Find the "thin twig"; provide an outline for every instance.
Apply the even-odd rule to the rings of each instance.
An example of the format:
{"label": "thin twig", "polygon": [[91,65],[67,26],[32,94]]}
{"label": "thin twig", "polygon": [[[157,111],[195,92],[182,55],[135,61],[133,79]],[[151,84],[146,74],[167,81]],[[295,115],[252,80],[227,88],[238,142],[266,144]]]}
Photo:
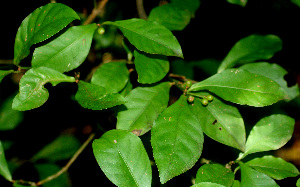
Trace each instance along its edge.
{"label": "thin twig", "polygon": [[41,185],[54,179],[58,177],[69,169],[69,168],[78,157],[83,151],[87,146],[93,139],[95,135],[95,133],[92,133],[79,149],[77,151],[73,156],[68,162],[61,170],[54,174],[36,183],[37,186]]}
{"label": "thin twig", "polygon": [[149,19],[148,18],[148,17],[145,11],[143,4],[143,0],[136,0],[137,12],[138,10],[139,17],[145,20]]}
{"label": "thin twig", "polygon": [[98,6],[92,10],[91,14],[88,17],[83,24],[83,25],[87,25],[91,23],[102,11],[104,11],[105,6],[108,1],[109,0],[101,0],[98,2]]}

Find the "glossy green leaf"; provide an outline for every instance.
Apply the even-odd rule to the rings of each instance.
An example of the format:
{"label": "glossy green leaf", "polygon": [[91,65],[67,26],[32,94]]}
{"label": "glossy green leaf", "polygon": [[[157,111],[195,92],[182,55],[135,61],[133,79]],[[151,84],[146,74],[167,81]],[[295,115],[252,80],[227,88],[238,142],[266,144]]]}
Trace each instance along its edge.
{"label": "glossy green leaf", "polygon": [[249,0],[228,0],[226,1],[232,4],[235,4],[240,6],[245,7],[248,1]]}
{"label": "glossy green leaf", "polygon": [[256,170],[269,176],[277,180],[280,180],[289,177],[295,177],[299,175],[299,170],[292,164],[278,157],[276,157],[269,155],[271,156],[265,156],[261,158],[255,158],[251,160],[246,163],[245,164]]}
{"label": "glossy green leaf", "polygon": [[202,166],[201,166],[197,172],[195,182],[196,184],[202,182],[208,182],[220,184],[227,187],[231,187],[234,181],[234,173],[230,170],[219,164],[206,164]]}
{"label": "glossy green leaf", "polygon": [[13,97],[9,97],[1,104],[0,109],[0,131],[8,130],[12,130],[18,126],[23,119],[23,113],[19,111],[13,110],[12,107]]}
{"label": "glossy green leaf", "polygon": [[102,135],[100,139],[95,139],[92,145],[94,155],[100,167],[109,180],[113,183],[118,186],[143,187],[151,187],[152,174],[150,162],[149,158],[145,149],[139,137],[130,132],[123,130],[111,130]]}
{"label": "glossy green leaf", "polygon": [[182,9],[187,10],[192,14],[190,15],[194,16],[200,5],[200,0],[184,0],[186,1],[178,0],[171,0],[171,3],[176,5],[176,6],[181,8]]}
{"label": "glossy green leaf", "polygon": [[219,96],[225,100],[235,103],[243,105],[247,105],[260,107],[270,105],[280,100],[288,98],[288,96],[278,83],[266,77],[257,74],[251,73],[245,70],[239,69],[229,69],[222,72],[212,76],[205,80],[195,84],[190,87],[188,91],[192,92],[196,92],[202,90],[208,90],[214,93]]}
{"label": "glossy green leaf", "polygon": [[204,138],[199,119],[193,113],[190,109],[187,100],[186,96],[182,95],[177,101],[161,113],[156,120],[154,125],[151,131],[151,143],[153,150],[153,155],[157,166],[159,171],[159,175],[161,183],[165,183],[172,178],[185,172],[194,166],[194,165],[199,159],[202,152]]}
{"label": "glossy green leaf", "polygon": [[[40,177],[40,180],[44,179],[56,173],[62,169],[57,165],[55,164],[51,164],[47,163],[48,164],[35,164],[34,166],[36,169]],[[43,183],[43,187],[69,187],[71,186],[69,180],[67,173],[64,173],[55,178],[44,184]]]}
{"label": "glossy green leaf", "polygon": [[7,180],[12,181],[12,176],[9,169],[5,158],[4,151],[1,140],[0,143],[0,175],[1,175]]}
{"label": "glossy green leaf", "polygon": [[107,93],[116,93],[122,90],[125,86],[129,79],[129,72],[126,65],[126,64],[125,60],[124,62],[116,62],[106,63],[99,67],[94,74],[91,80],[91,83],[94,84],[104,87],[106,89]]}
{"label": "glossy green leaf", "polygon": [[1,84],[2,79],[9,74],[15,71],[13,70],[0,70],[0,82]]}
{"label": "glossy green leaf", "polygon": [[265,174],[259,172],[253,169],[241,162],[239,162],[240,167],[241,171],[241,187],[249,187],[247,186],[256,187],[262,186],[267,187],[279,187],[274,180]]}
{"label": "glossy green leaf", "polygon": [[150,21],[155,21],[164,26],[168,29],[171,30],[182,30],[189,24],[191,17],[191,12],[186,9],[182,9],[182,7],[180,7],[173,3],[169,3],[164,5],[153,8],[150,13],[148,17],[149,22]]}
{"label": "glossy green leaf", "polygon": [[150,130],[155,120],[162,111],[167,107],[169,99],[169,92],[171,85],[169,82],[165,82],[152,86],[138,87],[132,90],[125,98],[127,102],[124,107],[120,107],[117,116],[117,129],[121,129],[130,131],[134,131],[138,135],[142,135]]}
{"label": "glossy green leaf", "polygon": [[71,135],[61,135],[45,146],[36,154],[33,156],[32,160],[35,161],[42,159],[45,159],[51,162],[54,162],[71,158],[76,151],[77,151],[81,144],[77,138]]}
{"label": "glossy green leaf", "polygon": [[225,186],[216,183],[206,182],[200,182],[202,183],[198,183],[191,186],[192,187],[223,187]]}
{"label": "glossy green leaf", "polygon": [[49,96],[48,90],[44,88],[44,85],[49,82],[54,86],[62,82],[75,82],[75,78],[67,76],[55,70],[48,68],[44,67],[41,67],[37,68],[33,68],[26,72],[24,76],[21,78],[19,88],[19,92],[16,96],[13,101],[12,108],[15,110],[19,110],[21,111],[33,109],[39,107],[44,104],[47,100]]}
{"label": "glossy green leaf", "polygon": [[76,68],[82,64],[86,58],[89,52],[91,45],[92,40],[94,33],[97,28],[96,24],[92,24],[88,25],[80,26],[75,26],[70,28],[65,32],[47,44],[40,47],[36,48],[33,54],[32,61],[32,67],[48,67],[60,72],[66,72],[72,70]]}
{"label": "glossy green leaf", "polygon": [[139,51],[135,50],[134,53],[135,60],[134,61],[135,67],[138,74],[138,82],[144,84],[149,84],[157,82],[164,78],[169,71],[170,67],[167,57],[162,55],[153,55],[149,54]]}
{"label": "glossy green leaf", "polygon": [[291,87],[288,87],[287,83],[284,78],[284,77],[288,72],[280,66],[277,64],[272,64],[265,62],[262,62],[258,63],[254,63],[246,64],[240,67],[242,69],[244,69],[252,73],[258,74],[266,77],[277,82],[286,92],[288,94],[290,101],[299,95],[299,87],[297,84]]}
{"label": "glossy green leaf", "polygon": [[134,18],[132,19],[112,22],[108,21],[103,23],[104,24],[113,25],[118,27],[122,32],[127,39],[138,49],[145,52],[152,54],[160,54],[168,56],[172,56],[183,57],[181,47],[174,35],[167,29],[163,26],[155,22],[148,21],[141,19]]}
{"label": "glossy green leaf", "polygon": [[222,72],[224,70],[228,68],[234,67],[237,64],[242,64],[252,62],[259,60],[267,60],[273,57],[273,55],[277,52],[281,50],[282,46],[282,42],[280,38],[278,36],[274,35],[267,35],[263,36],[259,35],[251,35],[249,36],[244,38],[237,42],[232,48],[224,59],[219,67],[218,72]]}
{"label": "glossy green leaf", "polygon": [[203,132],[208,136],[216,141],[224,144],[238,149],[244,152],[245,146],[245,142],[246,136],[244,124],[243,119],[237,108],[231,105],[225,103],[220,100],[216,97],[215,97],[212,102],[207,105],[208,106],[203,106],[200,99],[195,98],[193,104],[189,106],[192,112],[197,116],[202,128]]}
{"label": "glossy green leaf", "polygon": [[123,96],[117,93],[107,93],[104,87],[101,86],[80,81],[78,85],[78,90],[75,96],[75,98],[82,107],[89,109],[96,110],[100,110],[110,108],[119,105],[123,104],[127,101],[125,101]]}
{"label": "glossy green leaf", "polygon": [[14,50],[14,64],[19,64],[20,61],[29,55],[30,51],[30,47],[34,44],[41,42],[49,38],[61,30],[65,27],[71,22],[76,19],[80,19],[76,12],[72,9],[64,4],[56,3],[50,3],[46,5],[39,8],[34,11],[24,19],[20,26],[16,35]]}
{"label": "glossy green leaf", "polygon": [[245,152],[243,156],[244,157],[247,155],[252,153],[265,151],[274,150],[278,149],[283,146],[291,139],[294,127],[295,121],[294,119],[288,116],[280,114],[274,114],[263,118],[258,122],[255,125],[250,132],[250,133],[246,142],[246,147]]}

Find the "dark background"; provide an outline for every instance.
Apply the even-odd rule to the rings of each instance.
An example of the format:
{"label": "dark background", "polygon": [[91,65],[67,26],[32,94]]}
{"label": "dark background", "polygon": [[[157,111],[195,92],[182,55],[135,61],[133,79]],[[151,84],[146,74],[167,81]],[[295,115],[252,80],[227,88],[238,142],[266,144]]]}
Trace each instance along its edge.
{"label": "dark background", "polygon": [[[184,56],[187,61],[211,58],[222,60],[231,48],[238,40],[251,34],[275,34],[283,40],[283,49],[274,56],[269,62],[277,63],[289,71],[288,81],[291,85],[295,83],[299,77],[300,69],[298,68],[299,58],[300,26],[299,28],[300,8],[287,0],[250,0],[245,8],[230,4],[223,0],[202,0],[200,7],[188,26],[182,31],[174,33],[182,47]],[[73,133],[83,142],[88,136],[85,132],[88,127],[93,127],[97,124],[104,124],[104,128],[108,130],[114,127],[115,122],[113,117],[106,118],[111,115],[111,111],[94,112],[83,109],[75,102],[69,98],[77,90],[76,86],[60,84],[54,88],[49,87],[50,97],[46,104],[38,109],[26,112],[22,123],[16,130],[5,132],[0,132],[0,139],[15,139],[17,143],[6,154],[7,158],[19,157],[26,160],[39,150],[45,144],[53,139],[63,131],[69,131]],[[50,2],[42,0],[11,1],[1,1],[1,42],[0,59],[13,59],[13,49],[15,36],[18,28],[25,17],[37,8]],[[114,186],[104,175],[95,161],[90,145],[72,166],[69,170],[72,186]],[[135,1],[111,0],[108,4],[115,3],[113,11],[121,13],[122,19],[137,17]],[[230,155],[223,160],[234,160],[236,155],[229,153],[228,147],[221,146],[213,141],[207,140],[204,145],[204,152],[208,151],[207,158],[217,158],[221,155]],[[78,12],[85,10],[89,13],[93,7],[93,1],[67,0],[57,1],[66,4]],[[3,80],[0,89],[0,101],[4,99],[15,92],[19,87],[8,77]],[[23,178],[29,180],[37,180],[37,174],[30,163],[26,163],[23,168],[14,174],[14,178]],[[198,163],[193,169],[182,175],[171,180],[166,186],[181,186],[178,182],[191,180],[188,175],[194,175],[200,165]],[[159,4],[159,0],[144,0],[144,5],[148,15],[151,9]],[[278,184],[288,186],[289,181],[294,187],[296,178],[278,182]],[[292,117],[299,118],[297,111],[291,108]],[[0,186],[10,185],[0,178]],[[209,154],[210,147],[219,147]],[[157,179],[158,173],[154,167],[153,174]],[[149,134],[142,137],[147,140]],[[154,185],[159,181],[153,181]],[[63,166],[64,162],[59,164]]]}

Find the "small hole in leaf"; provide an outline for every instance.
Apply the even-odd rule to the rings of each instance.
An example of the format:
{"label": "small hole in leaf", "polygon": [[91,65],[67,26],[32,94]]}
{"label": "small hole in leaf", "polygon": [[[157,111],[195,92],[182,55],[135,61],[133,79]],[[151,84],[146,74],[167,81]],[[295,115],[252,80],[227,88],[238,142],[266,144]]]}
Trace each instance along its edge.
{"label": "small hole in leaf", "polygon": [[219,127],[219,130],[222,130],[222,127]]}
{"label": "small hole in leaf", "polygon": [[213,125],[215,125],[217,122],[216,118],[212,124]]}

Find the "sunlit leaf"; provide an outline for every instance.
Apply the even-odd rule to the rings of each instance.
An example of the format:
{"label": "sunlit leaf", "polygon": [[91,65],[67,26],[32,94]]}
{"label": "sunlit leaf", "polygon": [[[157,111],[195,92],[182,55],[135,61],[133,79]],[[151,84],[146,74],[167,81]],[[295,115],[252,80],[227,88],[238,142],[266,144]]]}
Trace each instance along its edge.
{"label": "sunlit leaf", "polygon": [[65,27],[71,22],[76,19],[80,19],[76,12],[72,9],[64,4],[58,3],[50,3],[46,5],[39,8],[34,11],[24,19],[20,26],[16,35],[14,50],[14,64],[19,64],[20,61],[29,55],[30,51],[30,47],[34,44],[38,43],[45,40],[49,38],[61,30]]}
{"label": "sunlit leaf", "polygon": [[61,35],[50,42],[40,47],[36,48],[33,54],[32,61],[32,67],[46,67],[51,68],[60,72],[66,72],[72,70],[76,68],[82,64],[86,58],[89,52],[91,45],[92,40],[94,33],[97,28],[96,24],[92,24],[88,25],[80,26],[75,26],[70,28],[65,32]]}
{"label": "sunlit leaf", "polygon": [[94,140],[92,146],[94,155],[100,167],[109,180],[113,183],[118,186],[143,187],[151,187],[152,172],[149,158],[141,140],[137,136],[130,132],[123,130],[112,130],[107,132],[98,139]]}
{"label": "sunlit leaf", "polygon": [[186,96],[182,95],[179,100],[162,112],[156,120],[154,125],[151,131],[151,143],[153,150],[153,155],[157,166],[159,171],[159,175],[161,183],[165,183],[172,178],[185,172],[193,166],[201,156],[203,146],[204,138],[200,123],[201,123],[195,115],[191,111],[188,105]]}

